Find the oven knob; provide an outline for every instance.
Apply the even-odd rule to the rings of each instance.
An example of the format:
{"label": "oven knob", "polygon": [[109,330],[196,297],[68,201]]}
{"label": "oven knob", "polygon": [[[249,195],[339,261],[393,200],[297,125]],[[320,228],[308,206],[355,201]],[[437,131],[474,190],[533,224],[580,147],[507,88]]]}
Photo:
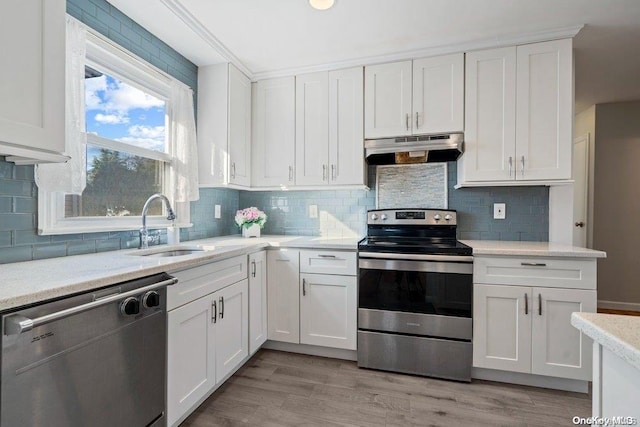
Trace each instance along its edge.
{"label": "oven knob", "polygon": [[138,299],[134,297],[130,297],[121,302],[120,310],[123,315],[135,315],[139,313],[140,309],[140,305]]}
{"label": "oven knob", "polygon": [[371,219],[375,221],[376,220],[378,219],[378,215],[374,213],[371,215]]}
{"label": "oven knob", "polygon": [[448,221],[452,219],[452,216],[450,214],[446,214],[448,215],[445,215],[445,220]]}
{"label": "oven knob", "polygon": [[143,307],[148,308],[156,307],[160,305],[160,296],[158,292],[154,291],[148,291],[143,297],[142,301]]}
{"label": "oven knob", "polygon": [[382,221],[387,220],[387,218],[388,218],[386,214],[382,214],[381,217],[381,219],[384,220]]}
{"label": "oven knob", "polygon": [[442,218],[441,217],[439,214],[435,214],[433,218],[434,218],[434,220],[438,221]]}

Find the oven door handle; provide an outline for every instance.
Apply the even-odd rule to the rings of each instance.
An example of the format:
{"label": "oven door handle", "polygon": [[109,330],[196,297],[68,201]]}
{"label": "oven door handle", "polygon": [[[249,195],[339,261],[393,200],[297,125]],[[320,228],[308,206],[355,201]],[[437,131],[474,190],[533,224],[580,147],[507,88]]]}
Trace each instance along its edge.
{"label": "oven door handle", "polygon": [[431,261],[454,262],[462,262],[473,263],[473,256],[447,255],[409,254],[389,253],[381,252],[359,252],[359,258],[363,258],[384,259],[382,260],[391,259],[421,261]]}
{"label": "oven door handle", "polygon": [[391,271],[406,271],[442,273],[465,274],[471,275],[473,272],[473,264],[467,262],[463,263],[457,262],[447,262],[441,259],[438,261],[415,261],[405,260],[383,259],[375,259],[359,258],[359,269],[367,269]]}
{"label": "oven door handle", "polygon": [[129,291],[112,295],[87,303],[49,314],[33,319],[17,314],[5,317],[5,322],[4,335],[16,335],[30,330],[36,327],[99,307],[128,297],[138,295],[146,292],[177,283],[178,279],[173,278]]}

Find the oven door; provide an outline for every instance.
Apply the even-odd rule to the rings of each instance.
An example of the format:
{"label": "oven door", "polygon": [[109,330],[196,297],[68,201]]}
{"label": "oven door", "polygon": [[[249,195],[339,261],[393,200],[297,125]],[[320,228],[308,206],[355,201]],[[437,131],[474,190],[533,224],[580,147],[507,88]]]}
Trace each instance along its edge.
{"label": "oven door", "polygon": [[470,340],[472,336],[472,297],[473,291],[472,262],[424,261],[359,258],[359,329],[364,330],[394,332],[425,336]]}

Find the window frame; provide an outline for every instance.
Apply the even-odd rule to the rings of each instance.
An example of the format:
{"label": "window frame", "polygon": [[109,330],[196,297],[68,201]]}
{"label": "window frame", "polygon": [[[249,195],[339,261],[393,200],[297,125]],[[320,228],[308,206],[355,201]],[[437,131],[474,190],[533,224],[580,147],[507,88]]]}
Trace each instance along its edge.
{"label": "window frame", "polygon": [[[165,101],[165,111],[169,108],[170,84],[173,78],[137,56],[91,29],[87,27],[86,52],[85,64],[119,79],[149,94]],[[136,230],[141,227],[141,216],[85,217],[65,217],[65,193],[44,191],[38,188],[38,235],[49,235]],[[169,187],[174,157],[169,151],[171,144],[162,152],[132,145],[87,133],[87,145],[124,152],[167,163],[163,186],[165,194],[169,199],[177,216],[175,226],[183,228],[192,226],[190,219],[190,202],[175,202],[173,192]],[[174,225],[161,215],[148,215],[147,220],[147,228],[164,228]],[[166,122],[164,129],[168,129]]]}

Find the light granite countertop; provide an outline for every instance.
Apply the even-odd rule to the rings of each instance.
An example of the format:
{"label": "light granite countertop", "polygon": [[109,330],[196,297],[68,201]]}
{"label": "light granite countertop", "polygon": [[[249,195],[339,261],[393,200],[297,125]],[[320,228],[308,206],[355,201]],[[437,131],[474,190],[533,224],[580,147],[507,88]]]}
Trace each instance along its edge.
{"label": "light granite countertop", "polygon": [[598,343],[636,368],[640,370],[640,316],[632,316],[576,312],[572,313],[571,324]]}
{"label": "light granite countertop", "polygon": [[462,240],[463,243],[473,248],[473,255],[524,256],[549,257],[597,258],[606,258],[606,252],[569,245],[549,242],[506,241],[476,240]]}
{"label": "light granite countertop", "polygon": [[[36,303],[114,284],[120,282],[158,273],[176,271],[205,263],[250,253],[264,248],[273,247],[304,248],[342,250],[356,250],[358,239],[334,239],[318,237],[283,236],[264,236],[260,238],[243,238],[239,236],[226,236],[215,238],[184,242],[179,246],[201,246],[208,250],[193,254],[175,257],[150,257],[131,255],[141,251],[137,249],[116,251],[6,264],[0,266],[2,281],[0,285],[0,311],[8,310],[25,305]],[[168,246],[152,246],[150,252]]]}

